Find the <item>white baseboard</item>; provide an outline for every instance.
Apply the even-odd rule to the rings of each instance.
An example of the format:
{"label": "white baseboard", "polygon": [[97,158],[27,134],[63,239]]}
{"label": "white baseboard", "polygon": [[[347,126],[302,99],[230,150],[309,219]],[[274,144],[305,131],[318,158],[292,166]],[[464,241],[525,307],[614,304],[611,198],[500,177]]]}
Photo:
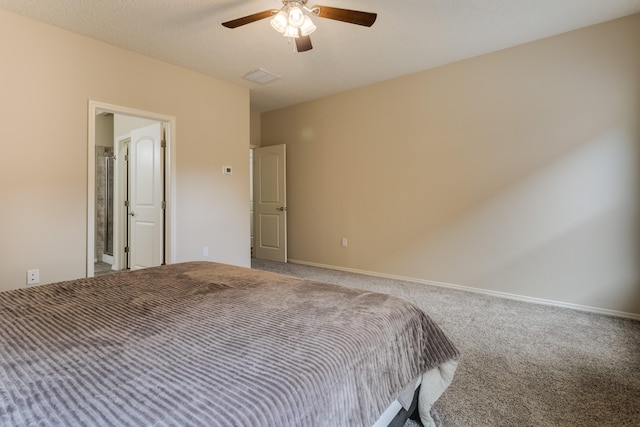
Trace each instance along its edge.
{"label": "white baseboard", "polygon": [[553,306],[613,316],[640,320],[640,314],[619,311],[552,300],[538,298],[503,292],[471,287],[415,278],[393,275],[389,274],[323,264],[298,260],[290,259],[287,261],[296,264],[305,265],[371,276],[424,284],[440,287],[466,291],[508,299],[537,304]]}

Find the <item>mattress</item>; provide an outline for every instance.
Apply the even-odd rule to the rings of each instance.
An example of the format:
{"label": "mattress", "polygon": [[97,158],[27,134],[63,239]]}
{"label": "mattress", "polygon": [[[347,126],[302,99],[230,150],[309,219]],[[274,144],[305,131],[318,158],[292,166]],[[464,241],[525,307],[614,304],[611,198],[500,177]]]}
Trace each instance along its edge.
{"label": "mattress", "polygon": [[0,295],[0,425],[93,426],[113,425],[132,426],[372,426],[395,399],[425,373],[438,371],[459,359],[458,351],[437,325],[417,307],[395,297],[217,263],[189,262],[5,292]]}

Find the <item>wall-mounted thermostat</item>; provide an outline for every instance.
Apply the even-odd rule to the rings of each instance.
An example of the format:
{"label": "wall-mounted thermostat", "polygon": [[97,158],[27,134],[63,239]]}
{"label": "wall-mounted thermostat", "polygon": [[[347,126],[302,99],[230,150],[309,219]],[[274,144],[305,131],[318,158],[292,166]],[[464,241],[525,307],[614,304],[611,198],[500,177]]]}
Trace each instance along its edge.
{"label": "wall-mounted thermostat", "polygon": [[228,175],[232,175],[232,167],[230,166],[223,166],[223,174]]}

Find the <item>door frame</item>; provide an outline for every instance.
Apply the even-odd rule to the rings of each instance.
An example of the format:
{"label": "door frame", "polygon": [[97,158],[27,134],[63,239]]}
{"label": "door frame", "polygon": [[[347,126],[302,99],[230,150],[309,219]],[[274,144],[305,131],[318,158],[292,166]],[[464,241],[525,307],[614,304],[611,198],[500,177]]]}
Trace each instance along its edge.
{"label": "door frame", "polygon": [[176,220],[175,193],[176,184],[175,177],[176,121],[175,117],[92,100],[88,101],[87,175],[87,196],[86,277],[94,277],[95,239],[95,138],[96,115],[103,112],[132,116],[157,121],[165,124],[166,137],[165,174],[165,192],[166,208],[165,213],[166,217],[165,224],[165,245],[166,263],[171,264],[176,258],[176,228],[175,224]]}

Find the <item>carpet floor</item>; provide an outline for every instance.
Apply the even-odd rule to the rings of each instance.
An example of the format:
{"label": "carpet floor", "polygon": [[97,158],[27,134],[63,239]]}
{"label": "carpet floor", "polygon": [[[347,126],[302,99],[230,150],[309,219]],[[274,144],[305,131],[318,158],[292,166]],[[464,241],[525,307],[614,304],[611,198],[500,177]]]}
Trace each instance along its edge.
{"label": "carpet floor", "polygon": [[252,268],[394,295],[408,300],[428,313],[441,327],[462,353],[462,358],[452,384],[434,407],[441,425],[446,427],[505,426],[582,426],[640,426],[640,321],[511,300],[469,292],[295,264],[286,264],[254,259]]}

